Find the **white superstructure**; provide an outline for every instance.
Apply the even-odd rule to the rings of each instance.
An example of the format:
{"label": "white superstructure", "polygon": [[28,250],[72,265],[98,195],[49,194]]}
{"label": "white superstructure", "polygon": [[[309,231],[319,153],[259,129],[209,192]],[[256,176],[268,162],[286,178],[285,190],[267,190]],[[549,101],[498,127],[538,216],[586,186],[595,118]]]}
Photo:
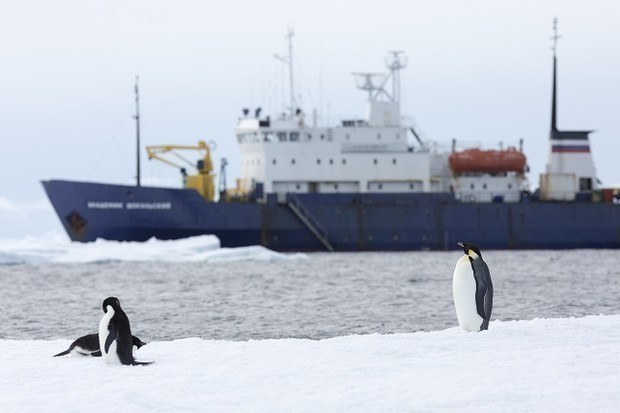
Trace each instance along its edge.
{"label": "white superstructure", "polygon": [[[407,66],[401,51],[393,51],[387,66],[390,72],[386,75],[370,73],[354,73],[358,78],[358,88],[368,93],[367,109],[365,118],[344,120],[337,127],[318,127],[315,113],[308,121],[309,116],[296,106],[292,94],[289,113],[275,118],[262,116],[258,108],[252,113],[246,108],[235,130],[241,153],[242,172],[237,184],[237,193],[275,193],[282,195],[289,193],[396,193],[449,192],[458,186],[461,199],[477,202],[490,202],[500,192],[504,201],[518,201],[520,185],[503,184],[501,190],[493,183],[499,179],[488,174],[478,175],[475,179],[487,178],[491,185],[487,190],[487,184],[474,185],[476,197],[469,195],[471,183],[467,180],[467,187],[461,185],[448,166],[449,151],[440,152],[432,145],[419,139],[413,128],[402,122],[400,111],[400,70]],[[289,32],[289,56],[279,59],[292,66],[292,36]],[[391,79],[392,90],[388,92],[385,87]]]}

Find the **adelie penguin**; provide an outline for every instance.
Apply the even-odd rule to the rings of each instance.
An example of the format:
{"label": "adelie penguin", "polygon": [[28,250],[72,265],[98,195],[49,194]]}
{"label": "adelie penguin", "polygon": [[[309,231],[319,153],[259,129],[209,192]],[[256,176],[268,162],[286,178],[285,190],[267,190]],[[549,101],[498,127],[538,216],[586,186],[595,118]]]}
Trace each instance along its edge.
{"label": "adelie penguin", "polygon": [[[91,334],[80,337],[71,343],[68,349],[53,356],[58,357],[67,355],[71,353],[84,356],[101,357],[101,354],[99,338],[97,333]],[[133,352],[134,352],[141,347],[147,344],[135,336],[132,336]]]}
{"label": "adelie penguin", "polygon": [[99,342],[102,355],[105,361],[110,364],[137,365],[145,365],[153,363],[151,362],[140,362],[135,360],[132,353],[132,349],[133,345],[130,324],[127,316],[121,307],[118,298],[114,297],[108,297],[103,301],[102,306],[104,313],[99,326]]}
{"label": "adelie penguin", "polygon": [[493,286],[489,268],[482,258],[481,250],[473,243],[457,243],[463,248],[464,254],[457,262],[453,275],[453,292],[454,304],[459,325],[467,331],[480,331],[488,329],[493,305]]}

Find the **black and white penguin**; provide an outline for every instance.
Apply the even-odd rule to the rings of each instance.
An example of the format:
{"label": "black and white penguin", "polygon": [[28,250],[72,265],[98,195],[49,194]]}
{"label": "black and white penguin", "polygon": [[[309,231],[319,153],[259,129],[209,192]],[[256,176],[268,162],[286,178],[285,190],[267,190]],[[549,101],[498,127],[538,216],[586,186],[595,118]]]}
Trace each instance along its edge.
{"label": "black and white penguin", "polygon": [[137,365],[143,365],[150,364],[153,362],[139,362],[134,359],[132,352],[132,336],[128,318],[122,309],[118,298],[114,297],[108,297],[103,301],[102,306],[104,313],[99,326],[99,342],[102,355],[104,360],[110,364]]}
{"label": "black and white penguin", "polygon": [[[71,344],[67,350],[52,356],[55,357],[64,356],[72,353],[87,356],[100,357],[101,355],[99,338],[97,333],[91,334],[80,337],[73,342]],[[135,336],[132,336],[133,348],[133,353],[135,353],[138,349],[147,344]]]}
{"label": "black and white penguin", "polygon": [[457,244],[464,249],[464,255],[457,261],[453,276],[453,296],[456,313],[459,325],[467,331],[480,331],[488,329],[493,303],[493,286],[489,269],[487,265],[482,258],[480,250],[474,243],[459,243]]}

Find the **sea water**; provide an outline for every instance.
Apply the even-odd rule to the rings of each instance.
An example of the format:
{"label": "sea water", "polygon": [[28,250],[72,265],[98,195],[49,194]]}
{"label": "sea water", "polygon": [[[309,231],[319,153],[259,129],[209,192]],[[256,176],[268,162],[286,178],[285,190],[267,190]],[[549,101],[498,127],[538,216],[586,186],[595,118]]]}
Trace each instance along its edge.
{"label": "sea water", "polygon": [[[133,333],[147,342],[192,337],[217,340],[247,340],[291,337],[317,339],[354,334],[397,333],[446,329],[457,325],[451,292],[453,266],[462,253],[457,247],[447,252],[395,252],[278,254],[260,247],[240,249],[220,249],[217,244],[202,238],[202,244],[196,240],[134,245],[125,243],[71,244],[67,242],[23,240],[18,249],[15,242],[0,243],[0,339],[73,339],[96,331],[102,314],[101,303],[107,296],[117,296],[130,320]],[[493,320],[510,320],[620,313],[620,252],[612,250],[568,250],[564,251],[481,251],[490,268],[495,288]]]}

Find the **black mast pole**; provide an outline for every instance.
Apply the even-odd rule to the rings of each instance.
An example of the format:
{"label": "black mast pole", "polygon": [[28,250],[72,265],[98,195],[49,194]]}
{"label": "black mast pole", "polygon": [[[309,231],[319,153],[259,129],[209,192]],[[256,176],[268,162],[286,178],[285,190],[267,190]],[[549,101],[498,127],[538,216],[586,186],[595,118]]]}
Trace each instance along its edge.
{"label": "black mast pole", "polygon": [[136,121],[136,158],[137,160],[136,165],[137,169],[136,178],[137,186],[139,187],[141,186],[140,161],[140,125],[139,102],[139,94],[138,83],[139,77],[136,75],[135,91],[136,113],[134,117]]}
{"label": "black mast pole", "polygon": [[554,18],[553,26],[553,30],[554,34],[551,38],[553,42],[552,48],[553,54],[553,77],[552,100],[551,130],[553,140],[554,132],[557,132],[557,99],[556,95],[557,91],[556,89],[557,77],[557,41],[561,36],[558,35],[557,28],[557,23],[558,19]]}

